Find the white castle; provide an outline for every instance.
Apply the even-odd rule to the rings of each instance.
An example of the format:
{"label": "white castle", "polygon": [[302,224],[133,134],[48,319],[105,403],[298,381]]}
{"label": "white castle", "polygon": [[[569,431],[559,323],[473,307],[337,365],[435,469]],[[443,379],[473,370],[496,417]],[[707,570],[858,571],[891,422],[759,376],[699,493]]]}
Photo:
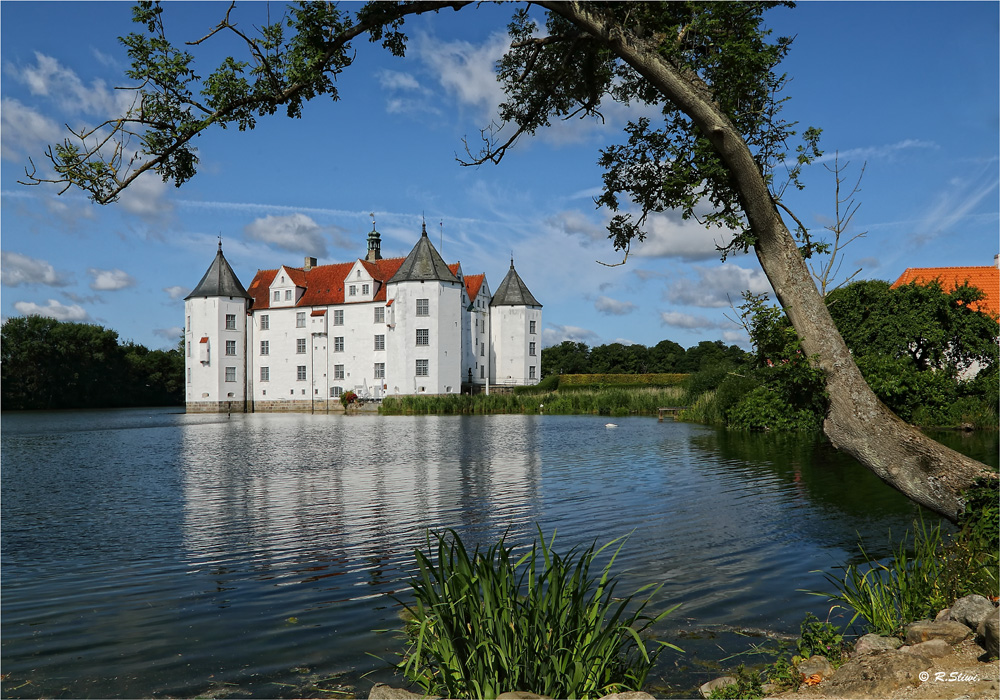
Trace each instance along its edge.
{"label": "white castle", "polygon": [[224,257],[221,242],[215,258],[196,288],[185,298],[186,406],[189,412],[324,410],[340,406],[339,397],[348,390],[370,399],[409,394],[450,394],[537,383],[540,371],[541,307],[512,266],[492,296],[484,274],[464,275],[460,263],[446,264],[427,236],[425,224],[420,239],[405,258],[381,258],[380,235],[372,225],[366,258],[344,263],[318,266],[316,259],[307,257],[303,266],[258,271],[248,288],[244,288]]}

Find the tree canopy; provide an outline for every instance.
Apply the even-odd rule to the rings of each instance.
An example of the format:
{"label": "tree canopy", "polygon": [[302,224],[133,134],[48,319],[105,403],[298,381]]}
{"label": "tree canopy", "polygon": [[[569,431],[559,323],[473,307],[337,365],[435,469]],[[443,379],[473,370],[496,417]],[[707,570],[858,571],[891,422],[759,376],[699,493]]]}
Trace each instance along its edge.
{"label": "tree canopy", "polygon": [[3,410],[90,408],[173,405],[183,405],[184,377],[184,359],[182,350],[152,350],[130,342],[119,343],[118,332],[92,324],[64,322],[36,315],[9,319],[2,325],[2,346],[0,350],[0,386]]}

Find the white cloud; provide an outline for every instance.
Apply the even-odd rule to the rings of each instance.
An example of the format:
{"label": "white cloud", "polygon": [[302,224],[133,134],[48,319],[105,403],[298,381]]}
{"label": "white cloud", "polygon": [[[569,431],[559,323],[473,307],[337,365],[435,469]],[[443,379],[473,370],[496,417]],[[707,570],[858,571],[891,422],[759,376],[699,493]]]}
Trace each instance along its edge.
{"label": "white cloud", "polygon": [[61,321],[81,322],[89,319],[88,313],[79,305],[67,306],[53,299],[48,299],[46,307],[32,302],[15,302],[14,307],[21,315],[36,315],[48,317]]}
{"label": "white cloud", "polygon": [[135,285],[135,280],[127,273],[119,269],[105,270],[94,268],[88,268],[88,273],[94,278],[89,287],[96,291],[115,291],[130,287]]}
{"label": "white cloud", "polygon": [[420,83],[412,74],[384,69],[378,72],[376,76],[381,86],[387,90],[422,90]]}
{"label": "white cloud", "polygon": [[671,211],[658,214],[649,214],[645,228],[647,236],[644,241],[633,245],[631,253],[640,257],[675,258],[687,261],[705,260],[720,257],[718,246],[724,246],[732,239],[732,232],[722,229],[705,227],[693,219],[684,220],[679,212]]}
{"label": "white cloud", "polygon": [[600,313],[607,315],[626,315],[631,313],[637,309],[636,305],[631,302],[617,300],[601,295],[596,301],[594,305],[595,309]]}
{"label": "white cloud", "polygon": [[4,251],[0,255],[0,261],[2,282],[4,286],[34,285],[32,284],[60,287],[68,286],[72,281],[67,274],[57,272],[51,264],[46,261],[17,253]]}
{"label": "white cloud", "polygon": [[601,339],[596,332],[586,329],[578,327],[566,325],[552,325],[543,329],[543,346],[547,347],[560,344],[564,341],[581,342],[589,344],[593,344]]}
{"label": "white cloud", "polygon": [[[0,102],[0,157],[7,160],[22,161],[28,155],[40,156],[45,145],[58,141],[62,135],[59,124],[15,99],[3,98]],[[36,166],[44,165],[36,158]]]}
{"label": "white cloud", "polygon": [[700,330],[714,328],[718,327],[719,323],[704,316],[697,316],[675,311],[669,312],[660,312],[661,320],[664,325],[693,330]]}
{"label": "white cloud", "polygon": [[127,110],[133,96],[130,91],[116,91],[109,89],[103,80],[94,80],[87,86],[72,69],[62,65],[57,59],[35,51],[35,65],[20,67],[10,64],[5,66],[6,72],[14,78],[27,86],[32,95],[50,98],[64,111],[71,114],[84,113],[105,117],[117,116]]}
{"label": "white cloud", "polygon": [[549,217],[544,221],[547,225],[571,235],[578,235],[589,241],[595,242],[608,240],[608,232],[605,223],[599,224],[594,222],[582,212],[578,210],[564,210]]}
{"label": "white cloud", "polygon": [[483,119],[488,120],[496,111],[497,106],[506,99],[504,92],[496,77],[495,65],[509,45],[509,36],[505,33],[495,33],[485,43],[477,45],[464,41],[447,42],[429,37],[421,37],[415,44],[415,55],[430,67],[442,87],[462,104],[470,105],[479,110]]}
{"label": "white cloud", "polygon": [[175,346],[184,332],[183,328],[179,326],[172,326],[174,327],[154,329],[153,334],[171,342],[171,347]]}
{"label": "white cloud", "polygon": [[155,219],[170,212],[173,207],[172,203],[165,198],[169,189],[167,183],[163,182],[162,178],[154,173],[147,172],[136,179],[122,192],[117,204],[128,213],[148,219]]}
{"label": "white cloud", "polygon": [[247,238],[267,243],[284,250],[325,258],[327,251],[326,242],[323,229],[310,217],[300,213],[296,213],[286,216],[276,216],[270,215],[256,220],[244,227]]}
{"label": "white cloud", "polygon": [[190,288],[182,286],[171,286],[162,289],[164,290],[172,300],[180,299],[186,296],[189,292]]}
{"label": "white cloud", "polygon": [[763,271],[745,268],[729,263],[715,267],[691,266],[697,275],[697,279],[681,278],[669,285],[666,294],[666,299],[674,304],[707,308],[728,306],[739,303],[743,292],[747,290],[755,294],[769,294],[773,291]]}

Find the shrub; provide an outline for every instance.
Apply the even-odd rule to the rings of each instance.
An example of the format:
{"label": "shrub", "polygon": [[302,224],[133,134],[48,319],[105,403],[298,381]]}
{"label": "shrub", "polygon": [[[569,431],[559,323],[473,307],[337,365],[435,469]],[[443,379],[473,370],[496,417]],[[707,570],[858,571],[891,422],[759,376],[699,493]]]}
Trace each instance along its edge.
{"label": "shrub", "polygon": [[340,395],[340,401],[346,410],[348,405],[353,403],[357,401],[358,395],[353,391],[348,390]]}
{"label": "shrub", "polygon": [[593,546],[560,557],[543,538],[518,558],[504,540],[482,552],[478,548],[470,555],[456,532],[450,530],[445,534],[428,535],[428,554],[417,550],[418,575],[410,581],[416,601],[407,608],[413,619],[406,629],[409,644],[398,667],[429,696],[494,698],[504,691],[521,690],[555,697],[588,698],[641,687],[657,655],[669,644],[660,641],[652,652],[639,636],[677,606],[652,617],[643,613],[649,599],[627,614],[633,596],[614,598],[615,582],[609,573],[622,544],[597,578],[589,573],[595,557],[620,539],[595,550]]}

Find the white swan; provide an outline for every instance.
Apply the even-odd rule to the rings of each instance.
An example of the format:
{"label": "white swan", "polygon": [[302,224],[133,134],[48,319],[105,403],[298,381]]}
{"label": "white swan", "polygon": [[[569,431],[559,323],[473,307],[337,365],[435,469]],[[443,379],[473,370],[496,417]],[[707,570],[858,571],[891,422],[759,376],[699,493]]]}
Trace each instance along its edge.
{"label": "white swan", "polygon": [[614,428],[618,427],[617,424],[611,423],[606,423],[605,426],[607,428]]}

